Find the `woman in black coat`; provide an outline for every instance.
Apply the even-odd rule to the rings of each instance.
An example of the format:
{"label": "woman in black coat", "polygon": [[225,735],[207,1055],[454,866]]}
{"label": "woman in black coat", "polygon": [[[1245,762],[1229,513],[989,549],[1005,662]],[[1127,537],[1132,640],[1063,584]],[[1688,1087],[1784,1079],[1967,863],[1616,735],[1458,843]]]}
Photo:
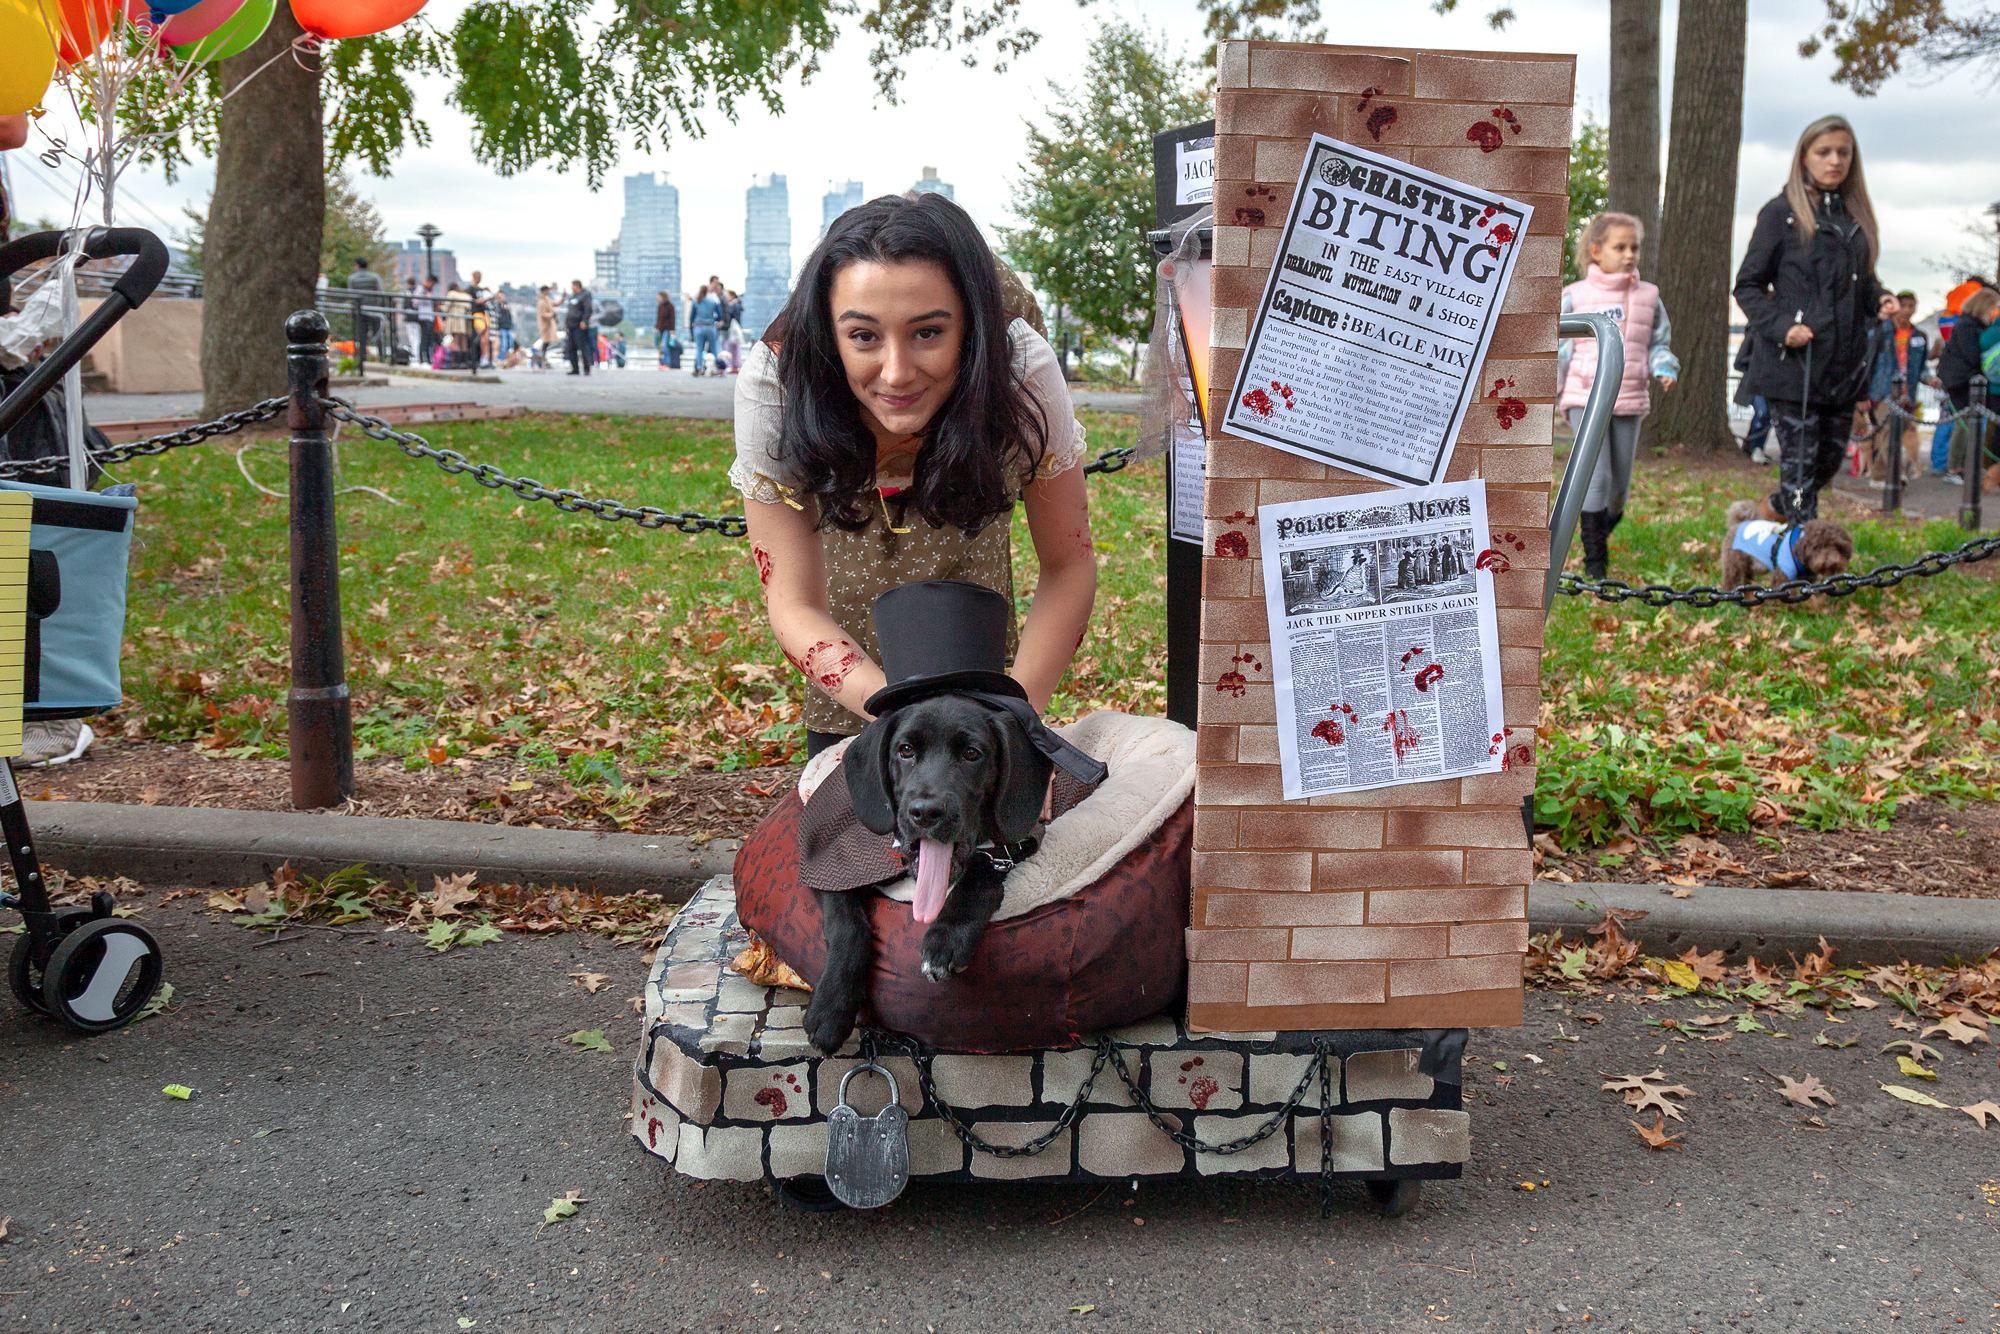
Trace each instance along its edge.
{"label": "woman in black coat", "polygon": [[1780,448],[1780,485],[1766,504],[1773,518],[1796,525],[1817,516],[1818,494],[1843,463],[1854,404],[1867,395],[1871,360],[1870,334],[1879,320],[1893,318],[1896,302],[1874,275],[1878,236],[1852,128],[1841,116],[1827,116],[1808,126],[1799,141],[1785,191],[1761,209],[1732,293],[1746,317],[1751,359],[1741,392],[1768,399]]}

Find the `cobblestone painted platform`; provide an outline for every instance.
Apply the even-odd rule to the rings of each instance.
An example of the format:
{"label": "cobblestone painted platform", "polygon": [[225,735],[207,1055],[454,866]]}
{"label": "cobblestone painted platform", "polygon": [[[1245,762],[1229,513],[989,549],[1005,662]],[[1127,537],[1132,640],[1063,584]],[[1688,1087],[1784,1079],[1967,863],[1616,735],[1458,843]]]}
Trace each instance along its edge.
{"label": "cobblestone painted platform", "polygon": [[[916,1051],[892,1055],[901,1039],[882,1036],[880,1062],[894,1073],[909,1124],[910,1174],[935,1180],[1321,1175],[1323,1122],[1332,1144],[1324,1163],[1331,1175],[1376,1178],[1456,1178],[1470,1153],[1470,1119],[1461,1101],[1460,1033],[1399,1031],[1189,1033],[1176,1019],[1162,1015],[1108,1035],[1131,1080],[1170,1124],[1208,1144],[1237,1140],[1276,1120],[1268,1137],[1227,1156],[1186,1148],[1154,1124],[1108,1056],[1077,1116],[1069,1115],[1100,1056],[1093,1040],[1074,1048],[1003,1056]],[[646,989],[644,1031],[635,1070],[632,1129],[642,1146],[688,1176],[749,1181],[819,1175],[824,1167],[826,1124],[842,1076],[863,1059],[859,1039],[829,1058],[808,1045],[801,1025],[807,993],[758,986],[727,970],[727,961],[748,944],[728,877],[717,877],[683,908],[659,950]],[[942,1110],[987,1144],[1019,1146],[1061,1127],[1045,1149],[1031,1156],[997,1157],[970,1146]],[[853,1106],[870,1116],[888,1101],[884,1081],[865,1075],[849,1085]],[[1324,1110],[1316,1062],[1321,1050],[1330,1062]]]}

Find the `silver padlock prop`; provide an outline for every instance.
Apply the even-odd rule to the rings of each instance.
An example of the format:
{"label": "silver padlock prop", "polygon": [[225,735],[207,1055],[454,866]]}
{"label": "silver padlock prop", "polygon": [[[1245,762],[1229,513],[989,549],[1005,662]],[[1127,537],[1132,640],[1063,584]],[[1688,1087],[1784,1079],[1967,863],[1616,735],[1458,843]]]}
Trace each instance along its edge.
{"label": "silver padlock prop", "polygon": [[[882,1066],[870,1060],[848,1070],[840,1081],[837,1106],[829,1113],[825,1179],[835,1198],[856,1210],[882,1207],[897,1198],[908,1183],[909,1169],[907,1137],[908,1113],[900,1106],[900,1092],[894,1076]],[[888,1081],[890,1096],[887,1105],[872,1117],[862,1117],[847,1101],[848,1082],[862,1071],[873,1071]]]}

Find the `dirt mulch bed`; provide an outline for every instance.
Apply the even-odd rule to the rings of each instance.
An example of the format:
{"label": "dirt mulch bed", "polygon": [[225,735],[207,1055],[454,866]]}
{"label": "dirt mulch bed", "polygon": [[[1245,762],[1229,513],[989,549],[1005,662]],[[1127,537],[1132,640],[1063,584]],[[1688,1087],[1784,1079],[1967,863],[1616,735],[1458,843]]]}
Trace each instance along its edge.
{"label": "dirt mulch bed", "polygon": [[[1775,848],[1755,834],[1720,834],[1712,838],[1687,837],[1676,841],[1623,838],[1607,847],[1561,857],[1546,836],[1537,841],[1538,879],[1663,884],[1671,886],[1718,885],[1897,893],[1949,897],[2000,898],[2000,808],[1978,803],[1959,810],[1929,802],[1904,804],[1886,829],[1816,832],[1787,825],[1762,835],[1783,845]],[[1616,864],[1601,864],[1607,852]]]}
{"label": "dirt mulch bed", "polygon": [[[796,782],[797,768],[780,766],[733,772],[692,772],[669,780],[630,774],[624,792],[576,791],[561,775],[502,758],[481,758],[410,772],[397,763],[358,762],[355,774],[355,796],[345,813],[364,816],[441,819],[570,830],[617,831],[697,837],[742,837]],[[283,760],[213,757],[194,747],[109,739],[98,743],[80,760],[51,769],[17,771],[25,798],[270,811],[291,811],[289,765]]]}

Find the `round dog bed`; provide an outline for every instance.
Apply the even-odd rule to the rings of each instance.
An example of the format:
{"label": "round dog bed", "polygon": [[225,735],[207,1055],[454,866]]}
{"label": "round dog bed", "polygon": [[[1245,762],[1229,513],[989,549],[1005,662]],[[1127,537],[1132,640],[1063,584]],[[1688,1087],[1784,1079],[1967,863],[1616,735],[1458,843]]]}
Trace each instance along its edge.
{"label": "round dog bed", "polygon": [[[1047,826],[1040,850],[1008,874],[1002,907],[984,933],[970,968],[940,985],[922,975],[918,951],[926,927],[914,921],[907,903],[908,880],[870,898],[875,950],[863,1024],[908,1034],[937,1050],[995,1052],[1069,1045],[1082,1034],[1114,1028],[1158,1013],[1180,999],[1186,980],[1184,931],[1188,923],[1192,820],[1193,734],[1166,720],[1096,713],[1061,731],[1074,745],[1106,763],[1111,773],[1097,792]],[[808,981],[816,984],[826,961],[818,901],[799,881],[799,826],[808,792],[788,794],[747,839],[734,862],[738,917]]]}

